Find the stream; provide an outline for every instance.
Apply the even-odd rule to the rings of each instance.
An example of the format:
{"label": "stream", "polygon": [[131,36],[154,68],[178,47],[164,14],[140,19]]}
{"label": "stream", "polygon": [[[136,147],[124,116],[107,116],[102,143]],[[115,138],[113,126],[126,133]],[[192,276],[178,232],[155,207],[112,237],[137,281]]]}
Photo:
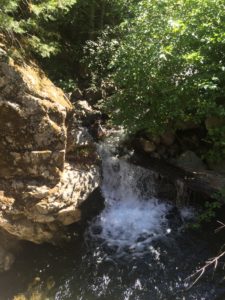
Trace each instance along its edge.
{"label": "stream", "polygon": [[177,300],[225,300],[225,285],[224,274],[222,269],[223,265],[219,263],[218,268],[214,273],[211,267],[204,275],[194,286],[190,288],[194,278],[187,279],[197,268],[202,266],[207,259],[215,256],[220,248],[222,235],[214,235],[212,224],[205,226],[200,230],[195,231],[186,225],[190,222],[194,222],[196,214],[193,208],[187,207],[180,209],[176,208],[172,203],[158,199],[155,195],[156,184],[153,173],[149,170],[128,163],[125,157],[117,158],[114,139],[105,144],[98,147],[102,160],[102,172],[103,180],[101,189],[105,200],[105,208],[99,215],[89,222],[83,234],[78,236],[62,247],[54,247],[50,245],[34,245],[26,243],[11,271],[0,275],[0,300],[10,300],[15,299],[28,300],[96,300]]}

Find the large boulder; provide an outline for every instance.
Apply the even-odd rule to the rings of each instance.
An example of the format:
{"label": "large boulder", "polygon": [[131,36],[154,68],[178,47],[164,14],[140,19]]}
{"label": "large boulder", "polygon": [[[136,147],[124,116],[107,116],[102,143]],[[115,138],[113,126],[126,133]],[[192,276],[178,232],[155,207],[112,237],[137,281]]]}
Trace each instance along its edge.
{"label": "large boulder", "polygon": [[183,153],[178,158],[176,162],[177,166],[187,171],[201,171],[206,170],[206,166],[205,165],[199,157],[192,151],[187,151]]}
{"label": "large boulder", "polygon": [[[72,105],[61,90],[55,86],[45,75],[35,63],[17,64],[11,59],[0,62],[0,227],[10,234],[18,239],[28,240],[36,243],[51,242],[63,237],[65,226],[78,221],[82,218],[80,206],[99,185],[100,178],[98,166],[93,160],[88,164],[78,164],[66,161],[67,144],[71,148],[67,125],[72,120],[76,122]],[[82,140],[85,145],[91,142]],[[94,153],[93,142],[90,147]],[[72,148],[76,149],[76,141]],[[70,126],[76,130],[77,126]]]}

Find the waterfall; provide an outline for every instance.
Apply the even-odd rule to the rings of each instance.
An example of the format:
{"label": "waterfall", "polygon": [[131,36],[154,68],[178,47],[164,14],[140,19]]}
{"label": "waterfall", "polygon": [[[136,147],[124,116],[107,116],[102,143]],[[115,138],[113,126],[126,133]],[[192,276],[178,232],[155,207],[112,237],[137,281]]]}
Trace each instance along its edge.
{"label": "waterfall", "polygon": [[166,235],[170,232],[167,220],[166,215],[170,208],[170,205],[164,202],[160,202],[155,196],[155,186],[154,173],[149,170],[128,163],[125,156],[121,158],[117,157],[115,143],[119,136],[114,136],[106,142],[99,146],[99,152],[102,159],[102,175],[103,179],[102,186],[102,192],[105,199],[106,206],[104,210],[96,220],[89,228],[92,238],[99,238],[109,247],[114,248],[117,254],[127,250],[134,255],[138,255],[146,250],[150,245],[151,241]]}

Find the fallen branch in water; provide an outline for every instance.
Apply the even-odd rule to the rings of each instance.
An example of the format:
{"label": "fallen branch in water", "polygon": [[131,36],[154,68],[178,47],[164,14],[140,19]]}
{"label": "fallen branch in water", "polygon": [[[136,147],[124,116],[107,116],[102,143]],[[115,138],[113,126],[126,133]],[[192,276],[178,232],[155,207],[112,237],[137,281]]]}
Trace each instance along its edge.
{"label": "fallen branch in water", "polygon": [[[205,265],[201,268],[197,270],[194,274],[190,275],[187,279],[193,278],[193,277],[197,276],[197,277],[194,281],[188,288],[189,289],[193,287],[199,280],[203,275],[205,273],[206,269],[213,265],[214,265],[214,272],[216,268],[217,268],[219,259],[225,255],[225,250],[218,255],[217,256],[212,258],[205,262]],[[225,224],[219,221],[218,222],[221,226],[214,231],[217,233],[221,230],[225,228]],[[221,249],[223,249],[225,245],[225,244],[224,244]]]}

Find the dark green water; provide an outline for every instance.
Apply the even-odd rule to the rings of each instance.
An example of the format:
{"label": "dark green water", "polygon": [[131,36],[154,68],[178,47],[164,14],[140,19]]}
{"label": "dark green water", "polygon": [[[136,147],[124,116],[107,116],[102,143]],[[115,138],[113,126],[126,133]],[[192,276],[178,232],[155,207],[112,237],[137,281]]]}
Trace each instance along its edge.
{"label": "dark green water", "polygon": [[[222,277],[223,273],[219,264],[217,272],[213,274],[212,270],[206,273],[198,283],[187,291],[188,281],[184,280],[200,265],[208,258],[216,254],[219,243],[220,236],[215,236],[211,230],[211,234],[206,234],[206,231],[196,233],[184,231],[176,234],[176,237],[165,237],[152,243],[152,251],[143,255],[137,256],[125,251],[121,257],[115,257],[115,251],[100,240],[86,239],[79,239],[61,248],[57,248],[46,245],[36,246],[27,243],[12,270],[0,276],[0,300],[13,299],[14,295],[25,292],[32,289],[37,289],[46,293],[43,299],[72,300],[93,300],[97,299],[112,300],[126,299],[145,300],[172,299],[225,300],[225,282]],[[27,292],[28,297],[32,292]],[[38,279],[35,284],[34,278]]]}

